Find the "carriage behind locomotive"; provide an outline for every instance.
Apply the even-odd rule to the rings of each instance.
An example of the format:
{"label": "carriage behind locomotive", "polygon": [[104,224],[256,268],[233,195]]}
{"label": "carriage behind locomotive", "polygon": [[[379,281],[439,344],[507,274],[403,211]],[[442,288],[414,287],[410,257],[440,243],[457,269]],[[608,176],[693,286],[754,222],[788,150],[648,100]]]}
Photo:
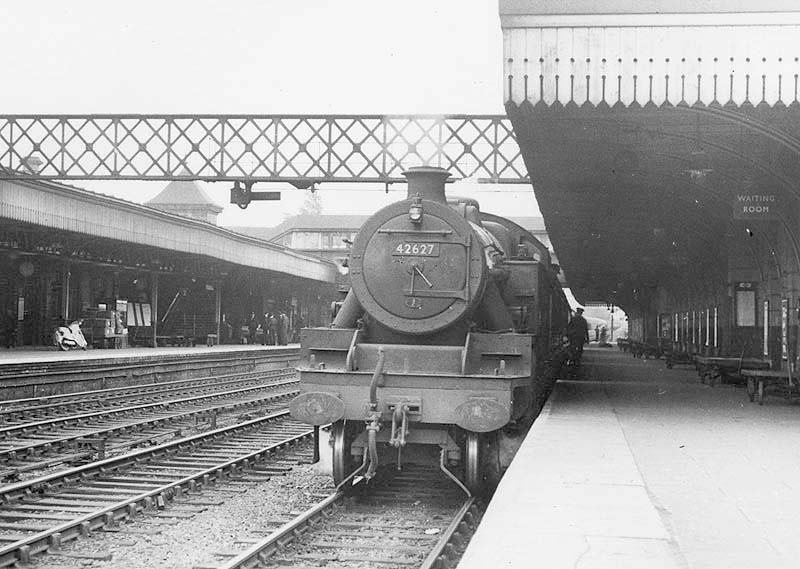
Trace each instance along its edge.
{"label": "carriage behind locomotive", "polygon": [[338,485],[358,474],[371,477],[380,463],[391,462],[400,466],[406,461],[433,461],[472,492],[481,491],[486,481],[495,482],[509,462],[519,431],[539,409],[546,396],[550,383],[542,375],[542,364],[554,337],[558,337],[568,310],[547,249],[527,231],[509,220],[481,212],[473,199],[446,199],[444,190],[448,171],[422,166],[405,172],[408,182],[408,198],[384,208],[368,219],[354,240],[349,263],[352,288],[331,327],[304,329],[301,334],[300,394],[291,404],[292,417],[316,426],[332,424],[333,476]]}

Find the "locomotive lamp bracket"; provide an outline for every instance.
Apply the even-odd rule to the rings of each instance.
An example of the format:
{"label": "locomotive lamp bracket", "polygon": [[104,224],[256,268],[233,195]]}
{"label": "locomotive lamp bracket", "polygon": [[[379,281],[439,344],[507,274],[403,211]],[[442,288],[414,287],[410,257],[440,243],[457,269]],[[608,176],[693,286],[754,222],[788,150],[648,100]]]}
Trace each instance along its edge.
{"label": "locomotive lamp bracket", "polygon": [[412,202],[409,208],[409,218],[412,223],[417,224],[422,224],[423,214],[422,201],[418,193],[412,200]]}

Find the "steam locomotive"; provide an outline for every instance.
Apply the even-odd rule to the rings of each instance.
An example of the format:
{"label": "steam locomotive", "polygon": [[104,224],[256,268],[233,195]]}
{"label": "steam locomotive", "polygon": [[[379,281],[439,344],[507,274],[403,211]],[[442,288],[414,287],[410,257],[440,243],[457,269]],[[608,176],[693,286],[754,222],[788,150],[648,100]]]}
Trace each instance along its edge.
{"label": "steam locomotive", "polygon": [[546,248],[527,231],[507,219],[481,212],[475,199],[446,199],[445,186],[449,173],[441,168],[419,167],[403,172],[408,182],[408,199],[387,206],[369,218],[354,240],[349,261],[351,288],[330,328],[308,328],[301,331],[300,393],[289,406],[293,418],[317,427],[330,424],[334,482],[342,487],[358,475],[371,479],[380,463],[433,462],[470,493],[481,493],[495,484],[511,459],[524,427],[541,408],[550,387],[542,376],[543,360],[566,323],[568,307]]}

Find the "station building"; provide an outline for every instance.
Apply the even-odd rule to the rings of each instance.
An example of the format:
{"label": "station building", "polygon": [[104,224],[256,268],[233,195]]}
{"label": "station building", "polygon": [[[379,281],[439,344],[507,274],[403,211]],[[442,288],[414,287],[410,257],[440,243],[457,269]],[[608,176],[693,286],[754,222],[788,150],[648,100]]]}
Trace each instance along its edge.
{"label": "station building", "polygon": [[83,328],[89,342],[106,339],[102,344],[151,346],[168,343],[242,342],[242,328],[251,313],[260,316],[269,311],[285,310],[293,327],[323,324],[335,293],[336,265],[275,243],[242,234],[215,225],[220,209],[193,181],[173,181],[148,204],[142,205],[55,182],[20,179],[0,181],[0,302],[2,346],[50,345],[54,327],[79,318],[86,319]]}

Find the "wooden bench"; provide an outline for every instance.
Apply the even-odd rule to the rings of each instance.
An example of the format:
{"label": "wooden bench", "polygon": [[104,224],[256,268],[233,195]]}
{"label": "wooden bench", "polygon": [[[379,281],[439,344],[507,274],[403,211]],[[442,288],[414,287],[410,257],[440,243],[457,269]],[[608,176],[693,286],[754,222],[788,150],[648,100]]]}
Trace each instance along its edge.
{"label": "wooden bench", "polygon": [[168,346],[185,346],[189,345],[186,337],[182,335],[160,335],[156,337],[156,341],[157,345],[161,347]]}
{"label": "wooden bench", "polygon": [[647,359],[651,358],[658,359],[661,357],[662,353],[661,349],[657,346],[642,342],[629,340],[629,351],[632,352],[634,358],[643,358]]}
{"label": "wooden bench", "polygon": [[740,373],[747,379],[747,390],[749,398],[751,402],[757,400],[759,405],[763,405],[764,396],[766,387],[772,385],[787,386],[786,398],[790,399],[794,393],[800,394],[800,384],[798,384],[798,378],[792,374],[787,370],[744,370]]}
{"label": "wooden bench", "polygon": [[676,365],[680,364],[691,365],[697,365],[696,358],[697,354],[693,353],[676,351],[665,351],[665,364],[666,368],[671,369]]}
{"label": "wooden bench", "polygon": [[713,386],[726,377],[732,377],[734,378],[743,376],[745,371],[749,371],[768,370],[771,365],[769,361],[755,358],[723,357],[719,356],[698,356],[694,357],[702,384],[703,382]]}

